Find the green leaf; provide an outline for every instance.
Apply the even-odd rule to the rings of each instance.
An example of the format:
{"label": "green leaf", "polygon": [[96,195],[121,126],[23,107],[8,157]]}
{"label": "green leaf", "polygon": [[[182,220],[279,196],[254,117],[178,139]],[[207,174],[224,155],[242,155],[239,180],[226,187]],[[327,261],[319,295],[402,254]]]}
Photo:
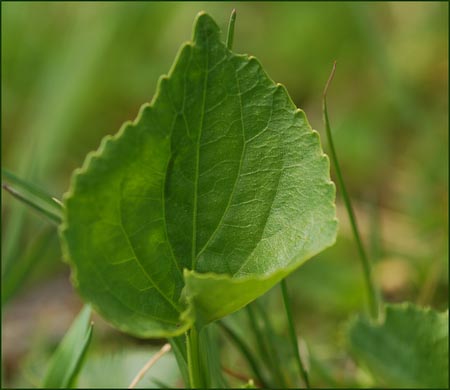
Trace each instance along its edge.
{"label": "green leaf", "polygon": [[73,386],[75,382],[78,373],[81,368],[88,347],[90,343],[93,327],[90,322],[91,312],[90,306],[86,305],[82,310],[73,323],[71,327],[64,337],[51,359],[43,383],[43,388],[69,388]]}
{"label": "green leaf", "polygon": [[284,87],[271,81],[256,58],[232,53],[221,40],[218,27],[209,15],[200,12],[195,23],[193,41],[183,45],[168,76],[161,77],[153,102],[143,106],[136,120],[123,126],[117,135],[105,138],[98,150],[88,156],[82,168],[75,172],[70,190],[64,197],[65,211],[61,234],[66,257],[73,266],[73,280],[80,292],[108,320],[121,330],[142,337],[167,337],[184,333],[195,321],[200,325],[213,321],[239,309],[265,292],[312,256],[334,243],[337,226],[334,201],[335,189],[329,177],[329,161],[322,151],[318,133],[312,130],[304,113],[295,106]]}
{"label": "green leaf", "polygon": [[411,304],[402,304],[400,305],[386,305],[386,315],[383,323],[373,323],[365,318],[359,318],[352,322],[349,329],[349,338],[351,347],[358,359],[368,367],[380,384],[391,387],[448,388],[448,312],[439,313],[431,309],[423,309]]}
{"label": "green leaf", "polygon": [[57,224],[61,223],[62,219],[62,205],[60,201],[48,194],[31,183],[19,178],[12,173],[2,168],[2,184],[3,188],[16,198],[47,217],[53,222]]}

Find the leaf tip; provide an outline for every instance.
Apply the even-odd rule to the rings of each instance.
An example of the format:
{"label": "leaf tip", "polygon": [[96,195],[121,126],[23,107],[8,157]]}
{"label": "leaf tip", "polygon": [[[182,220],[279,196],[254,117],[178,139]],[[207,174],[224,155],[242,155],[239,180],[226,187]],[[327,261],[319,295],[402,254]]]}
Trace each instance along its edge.
{"label": "leaf tip", "polygon": [[194,24],[194,28],[193,41],[196,43],[201,45],[206,42],[212,37],[214,36],[218,37],[219,32],[219,28],[218,26],[211,16],[204,11],[200,11],[197,15],[196,20]]}

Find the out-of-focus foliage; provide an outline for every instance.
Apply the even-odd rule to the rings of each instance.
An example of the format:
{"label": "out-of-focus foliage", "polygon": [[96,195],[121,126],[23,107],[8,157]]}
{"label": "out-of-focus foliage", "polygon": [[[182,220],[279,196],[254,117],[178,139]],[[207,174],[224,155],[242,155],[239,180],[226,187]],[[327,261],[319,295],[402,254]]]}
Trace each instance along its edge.
{"label": "out-of-focus foliage", "polygon": [[448,312],[439,313],[431,309],[422,309],[410,304],[386,306],[385,320],[380,324],[374,324],[363,318],[359,318],[353,321],[349,329],[349,338],[352,349],[360,361],[366,365],[375,375],[380,385],[394,387],[427,388],[444,388],[448,386]]}
{"label": "out-of-focus foliage", "polygon": [[[254,3],[126,2],[103,3],[2,2],[2,166],[58,197],[67,189],[71,172],[81,164],[87,152],[97,148],[102,137],[116,132],[124,121],[135,118],[141,104],[150,101],[155,91],[157,78],[168,70],[180,43],[190,38],[192,18],[202,9],[210,13],[225,31],[231,9],[238,9],[233,51],[256,55],[272,79],[284,83],[295,103],[305,111],[312,126],[321,132],[321,93],[334,60],[338,61],[336,76],[328,95],[328,104],[336,146],[366,245],[375,264],[374,272],[385,299],[391,301],[410,300],[442,310],[448,307],[448,5],[444,2],[321,3]],[[343,337],[340,326],[354,310],[363,310],[365,303],[361,272],[345,214],[338,209],[340,228],[337,244],[305,265],[288,280],[300,324],[299,330],[310,348],[312,386],[339,384],[343,386],[372,384],[371,378],[357,369],[343,350]],[[22,281],[4,310],[3,345],[4,380],[30,384],[25,356],[31,345],[24,346],[20,356],[11,354],[8,324],[16,324],[22,313],[37,313],[21,307],[39,307],[38,286],[49,284],[67,268],[61,264],[58,240],[51,240],[37,267],[16,280]],[[23,273],[13,269],[29,261],[33,247],[39,249],[38,235],[48,224],[6,194],[2,196],[2,276]],[[276,334],[287,335],[278,289],[261,298],[266,311],[270,314]],[[223,356],[234,362],[230,369],[241,370],[245,365],[236,356],[235,350],[224,344]],[[105,326],[105,337],[93,345],[93,356],[103,356],[106,344],[110,344]],[[38,331],[25,316],[21,323],[28,340]],[[246,316],[237,312],[231,319],[245,323]],[[63,318],[73,318],[79,306],[73,307]],[[44,343],[37,343],[44,352],[50,347]],[[252,332],[243,326],[244,337]],[[284,369],[289,374],[292,368],[288,364]]]}

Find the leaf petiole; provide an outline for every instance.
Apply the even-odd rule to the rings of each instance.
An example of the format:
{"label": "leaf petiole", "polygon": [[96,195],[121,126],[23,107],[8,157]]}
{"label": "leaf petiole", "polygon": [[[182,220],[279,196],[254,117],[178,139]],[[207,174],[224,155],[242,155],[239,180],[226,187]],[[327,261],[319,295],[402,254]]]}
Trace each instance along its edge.
{"label": "leaf petiole", "polygon": [[187,358],[189,378],[189,384],[191,389],[201,388],[206,387],[203,385],[202,374],[200,368],[199,343],[199,337],[198,331],[194,325],[186,334],[187,354]]}

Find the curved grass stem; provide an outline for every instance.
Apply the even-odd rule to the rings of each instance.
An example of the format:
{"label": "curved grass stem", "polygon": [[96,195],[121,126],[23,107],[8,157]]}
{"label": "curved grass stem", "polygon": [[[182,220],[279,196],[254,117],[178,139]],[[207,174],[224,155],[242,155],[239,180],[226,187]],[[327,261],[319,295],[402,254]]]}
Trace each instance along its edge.
{"label": "curved grass stem", "polygon": [[144,366],[138,373],[130,384],[128,388],[131,389],[136,387],[136,386],[139,382],[144,376],[151,367],[165,354],[170,351],[171,347],[172,346],[168,343],[167,343],[163,345],[163,346]]}
{"label": "curved grass stem", "polygon": [[297,339],[291,307],[289,296],[288,294],[286,281],[284,278],[281,282],[281,285],[283,300],[288,321],[289,331],[291,342],[296,360],[297,365],[301,376],[305,384],[306,388],[310,389],[310,385],[308,375],[300,356]]}
{"label": "curved grass stem", "polygon": [[328,141],[331,157],[335,170],[337,179],[351,224],[352,230],[356,243],[363,269],[365,282],[367,287],[367,290],[370,314],[373,319],[377,319],[379,314],[379,300],[373,279],[371,269],[371,265],[363,245],[362,242],[357,225],[356,218],[352,206],[343,178],[334,145],[331,132],[327,108],[327,94],[328,88],[334,76],[336,65],[336,61],[335,61],[330,75],[325,87],[323,94],[323,115],[326,133]]}

